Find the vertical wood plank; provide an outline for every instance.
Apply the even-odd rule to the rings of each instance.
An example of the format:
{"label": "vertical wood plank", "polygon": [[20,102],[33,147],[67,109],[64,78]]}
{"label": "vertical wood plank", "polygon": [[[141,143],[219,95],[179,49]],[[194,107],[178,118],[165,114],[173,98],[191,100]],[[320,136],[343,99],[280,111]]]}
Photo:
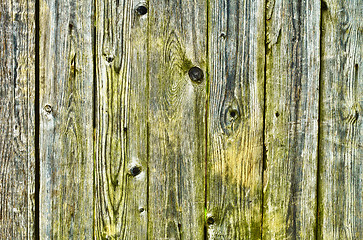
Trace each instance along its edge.
{"label": "vertical wood plank", "polygon": [[291,1],[273,0],[267,2],[266,17],[266,34],[267,38],[266,67],[266,167],[264,178],[263,239],[315,239],[316,222],[317,174],[318,119],[320,55],[320,31],[319,27],[320,19],[320,2],[311,0],[301,1]]}
{"label": "vertical wood plank", "polygon": [[92,38],[93,2],[89,0],[67,0],[63,1],[47,0],[41,0],[40,5],[40,94],[40,135],[39,139],[40,151],[40,239],[92,239],[93,233],[93,131],[92,123],[93,109],[93,79]]}
{"label": "vertical wood plank", "polygon": [[35,79],[34,75],[35,63],[35,23],[34,19],[35,7],[35,0],[21,0],[15,1],[5,0],[0,2],[0,123],[0,239],[34,239],[34,169],[35,165],[34,130],[34,105]]}
{"label": "vertical wood plank", "polygon": [[265,4],[263,0],[254,1],[245,0],[223,1],[210,1],[209,19],[210,23],[209,32],[210,82],[208,126],[207,211],[206,216],[208,239],[261,239],[262,203],[263,134],[264,94],[264,76],[265,48],[264,39],[265,35],[264,14]]}
{"label": "vertical wood plank", "polygon": [[205,193],[204,189],[205,161],[205,122],[206,100],[206,72],[207,2],[202,0],[168,1],[149,0],[150,9],[149,22],[150,31],[149,44],[149,162],[149,212],[148,235],[149,239],[203,239],[204,231],[204,205]]}
{"label": "vertical wood plank", "polygon": [[147,239],[147,107],[148,103],[147,76],[147,50],[148,22],[147,3],[131,0],[98,0],[96,10],[96,53],[97,75],[96,136],[95,203],[95,238],[100,239]]}
{"label": "vertical wood plank", "polygon": [[363,135],[362,107],[363,100],[362,96],[363,82],[362,60],[363,52],[363,25],[362,21],[363,17],[362,1],[356,0],[346,1],[331,0],[322,2],[322,38],[321,42],[322,46],[321,95],[320,140],[319,147],[320,165],[319,204],[319,239],[363,239],[363,166],[362,162],[363,156],[363,149],[362,145]]}

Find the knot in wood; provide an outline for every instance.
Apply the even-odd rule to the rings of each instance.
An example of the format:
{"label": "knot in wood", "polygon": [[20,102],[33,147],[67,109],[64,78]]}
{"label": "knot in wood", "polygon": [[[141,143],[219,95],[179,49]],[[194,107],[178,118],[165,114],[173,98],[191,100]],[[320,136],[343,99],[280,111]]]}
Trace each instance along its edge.
{"label": "knot in wood", "polygon": [[136,7],[136,12],[139,13],[137,14],[141,16],[146,14],[148,10],[146,6],[142,4],[143,5],[140,5]]}
{"label": "knot in wood", "polygon": [[194,67],[190,68],[190,69],[188,73],[191,80],[195,82],[200,83],[203,81],[204,75],[202,70],[198,67]]}
{"label": "knot in wood", "polygon": [[44,111],[49,114],[52,112],[52,107],[51,106],[47,104],[47,105],[44,106]]}
{"label": "knot in wood", "polygon": [[110,63],[114,60],[114,56],[110,55],[106,56],[106,60],[109,64]]}
{"label": "knot in wood", "polygon": [[235,99],[227,101],[228,102],[224,104],[225,106],[225,110],[221,112],[221,126],[225,134],[230,135],[237,130],[241,122],[242,117],[241,114],[241,109],[236,99]]}
{"label": "knot in wood", "polygon": [[130,174],[135,177],[136,176],[140,174],[141,172],[141,167],[137,166],[135,166],[130,169]]}
{"label": "knot in wood", "polygon": [[230,117],[233,121],[233,119],[237,118],[238,112],[238,110],[236,109],[230,109],[229,113],[230,115]]}
{"label": "knot in wood", "polygon": [[208,225],[211,225],[215,223],[215,220],[213,216],[211,216],[207,218],[206,221]]}

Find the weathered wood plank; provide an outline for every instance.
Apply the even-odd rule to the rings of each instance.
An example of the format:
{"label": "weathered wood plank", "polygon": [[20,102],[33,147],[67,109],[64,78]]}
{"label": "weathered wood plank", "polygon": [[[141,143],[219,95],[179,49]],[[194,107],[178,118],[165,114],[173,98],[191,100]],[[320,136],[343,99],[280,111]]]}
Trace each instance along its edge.
{"label": "weathered wood plank", "polygon": [[264,45],[265,30],[264,22],[265,1],[237,0],[239,1],[211,1],[210,6],[209,17],[210,21],[209,34],[209,54],[210,82],[208,126],[207,203],[206,215],[208,239],[261,239],[262,202],[263,133],[264,85]]}
{"label": "weathered wood plank", "polygon": [[96,27],[97,31],[96,42],[97,84],[96,127],[95,212],[95,239],[147,239],[147,111],[148,107],[147,72],[147,48],[148,22],[147,5],[131,0],[118,1],[114,0],[98,0],[96,11]]}
{"label": "weathered wood plank", "polygon": [[363,73],[362,69],[363,43],[363,9],[362,1],[356,0],[346,1],[330,0],[322,2],[322,37],[321,42],[322,46],[321,53],[322,64],[321,77],[321,105],[319,155],[320,159],[319,210],[319,239],[363,239],[363,163],[363,136],[362,106],[363,100]]}
{"label": "weathered wood plank", "polygon": [[35,1],[31,0],[15,1],[6,0],[0,2],[0,123],[0,239],[34,239],[34,170],[35,166],[34,129],[35,117],[34,113],[35,71],[35,23],[34,19],[35,7]]}
{"label": "weathered wood plank", "polygon": [[40,2],[40,94],[40,134],[39,138],[40,154],[40,239],[92,239],[93,233],[93,132],[92,122],[93,112],[92,108],[93,98],[93,61],[92,56],[93,2],[89,0],[68,0],[62,1],[46,0]]}
{"label": "weathered wood plank", "polygon": [[203,0],[168,1],[149,0],[149,27],[149,112],[149,212],[148,235],[149,239],[203,239],[204,231],[204,205],[205,193],[204,189],[205,163],[205,129],[206,97],[206,78],[207,2]]}
{"label": "weathered wood plank", "polygon": [[266,38],[267,43],[266,62],[266,113],[265,117],[266,135],[266,162],[264,174],[264,202],[263,225],[263,239],[315,239],[316,222],[317,174],[318,119],[320,55],[319,43],[320,37],[320,1],[285,1],[277,0],[267,2],[266,17]]}

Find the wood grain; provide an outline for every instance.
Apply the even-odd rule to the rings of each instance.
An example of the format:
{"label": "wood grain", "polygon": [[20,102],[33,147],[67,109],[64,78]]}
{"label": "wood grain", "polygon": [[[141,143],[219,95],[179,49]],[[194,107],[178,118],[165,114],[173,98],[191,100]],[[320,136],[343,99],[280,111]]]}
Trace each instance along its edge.
{"label": "wood grain", "polygon": [[266,17],[266,41],[267,45],[266,60],[266,151],[266,162],[264,176],[264,202],[263,225],[263,239],[315,239],[316,223],[317,175],[319,92],[320,50],[319,46],[320,34],[319,28],[320,18],[320,1],[281,1],[277,0],[267,2]]}
{"label": "wood grain", "polygon": [[40,71],[40,134],[39,138],[40,152],[40,239],[92,239],[93,233],[93,133],[92,127],[93,107],[93,76],[92,39],[93,1],[69,0],[61,1],[47,0],[40,2]]}
{"label": "wood grain", "polygon": [[262,202],[263,133],[264,85],[264,13],[265,5],[264,1],[237,0],[239,1],[215,1],[210,3],[209,17],[210,21],[209,33],[209,67],[210,71],[209,92],[208,128],[207,189],[207,206],[206,213],[207,239],[261,239]]}
{"label": "wood grain", "polygon": [[34,239],[34,197],[35,185],[34,176],[35,170],[34,125],[35,117],[34,112],[35,70],[35,23],[34,18],[35,8],[33,0],[23,1],[6,0],[0,2],[0,116],[0,239]]}
{"label": "wood grain", "polygon": [[[362,57],[363,12],[360,0],[287,1],[279,0],[186,0],[180,1],[158,0],[39,0],[39,29],[35,26],[36,0],[2,0],[0,7],[0,239],[282,239],[363,239],[363,180]],[[39,206],[35,206],[36,163],[39,156]],[[37,116],[39,100],[39,123]]]}
{"label": "wood grain", "polygon": [[362,63],[363,49],[362,45],[363,37],[363,15],[362,2],[358,0],[346,1],[331,0],[322,2],[322,22],[321,57],[322,61],[321,80],[321,101],[319,156],[320,161],[319,208],[319,239],[363,239],[363,154],[363,123],[362,119],[363,87],[363,78]]}
{"label": "wood grain", "polygon": [[[149,101],[149,198],[148,235],[149,239],[203,239],[204,231],[204,204],[205,194],[204,190],[205,160],[205,123],[206,101],[206,62],[207,10],[206,1],[202,0],[171,1],[161,0],[163,1],[149,0],[149,23]],[[197,69],[189,78],[189,70],[193,67],[199,67],[203,72],[203,76],[194,73],[201,72]]]}
{"label": "wood grain", "polygon": [[147,239],[147,168],[147,111],[148,107],[147,70],[147,48],[148,26],[148,14],[140,14],[147,8],[147,4],[128,0],[121,1],[109,0],[97,1],[96,16],[96,27],[97,31],[96,40],[97,86],[96,123],[95,199],[95,239]]}

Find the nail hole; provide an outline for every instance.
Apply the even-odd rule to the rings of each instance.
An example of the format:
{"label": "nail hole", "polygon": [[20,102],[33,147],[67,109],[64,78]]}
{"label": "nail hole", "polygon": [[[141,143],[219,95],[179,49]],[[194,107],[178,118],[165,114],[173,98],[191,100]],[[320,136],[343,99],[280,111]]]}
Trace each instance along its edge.
{"label": "nail hole", "polygon": [[213,217],[208,217],[207,220],[207,224],[210,225],[214,224],[215,221]]}
{"label": "nail hole", "polygon": [[136,9],[136,12],[140,15],[145,15],[147,13],[148,9],[144,6],[140,5],[142,6],[138,6]]}
{"label": "nail hole", "polygon": [[52,111],[52,107],[49,105],[45,105],[44,109],[49,115]]}
{"label": "nail hole", "polygon": [[135,177],[136,176],[140,174],[141,172],[141,167],[137,166],[133,167],[130,169],[130,171],[131,175]]}
{"label": "nail hole", "polygon": [[202,82],[202,81],[204,77],[203,71],[198,67],[194,67],[190,68],[190,69],[188,73],[191,80],[198,83]]}
{"label": "nail hole", "polygon": [[144,208],[140,207],[139,210],[140,213],[144,212]]}
{"label": "nail hole", "polygon": [[226,35],[223,31],[220,35],[221,38],[226,38]]}
{"label": "nail hole", "polygon": [[276,112],[275,115],[277,117],[281,116],[280,115],[279,112]]}

